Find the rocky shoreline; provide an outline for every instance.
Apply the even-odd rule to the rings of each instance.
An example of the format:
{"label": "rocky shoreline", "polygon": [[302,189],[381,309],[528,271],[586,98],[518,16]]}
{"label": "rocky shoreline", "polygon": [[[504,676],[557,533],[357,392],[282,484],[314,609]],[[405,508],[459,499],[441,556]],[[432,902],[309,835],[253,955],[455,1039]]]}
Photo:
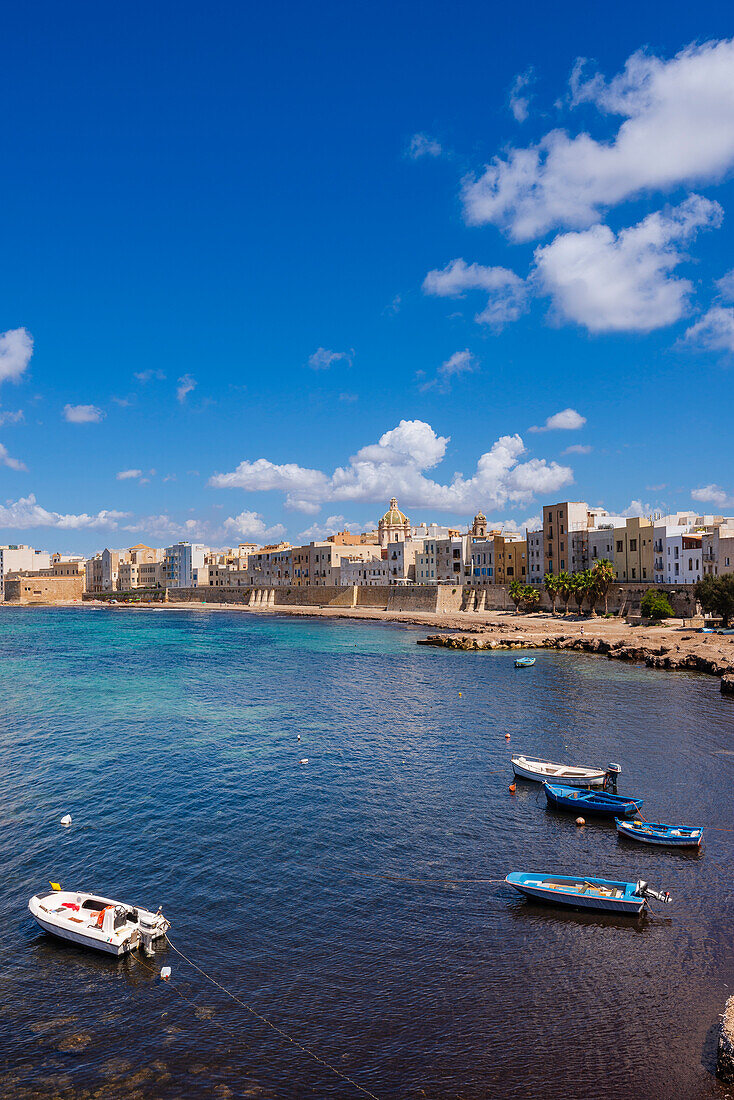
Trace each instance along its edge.
{"label": "rocky shoreline", "polygon": [[[571,634],[561,633],[542,636],[525,634],[518,626],[520,633],[512,637],[505,636],[506,627],[490,633],[472,634],[465,633],[435,634],[418,640],[418,644],[468,651],[488,650],[539,649],[571,650],[606,656],[610,659],[615,659],[644,664],[649,668],[698,671],[721,677],[721,693],[734,695],[734,646],[729,645],[730,653],[722,652],[720,646],[707,646],[708,636],[683,635],[676,641],[655,642],[651,639],[627,642],[621,639],[578,633]],[[705,645],[709,652],[699,651]]]}

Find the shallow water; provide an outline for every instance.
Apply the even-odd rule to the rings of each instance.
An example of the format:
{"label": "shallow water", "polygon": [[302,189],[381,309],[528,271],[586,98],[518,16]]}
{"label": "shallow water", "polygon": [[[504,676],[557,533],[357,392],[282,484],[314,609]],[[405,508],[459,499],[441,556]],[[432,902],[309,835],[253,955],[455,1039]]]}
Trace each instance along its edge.
{"label": "shallow water", "polygon": [[[27,899],[52,880],[166,911],[174,944],[245,1002],[370,1093],[385,1098],[606,1100],[609,1096],[695,1100],[728,1095],[712,1077],[719,1016],[734,979],[732,854],[733,850],[734,708],[713,677],[658,672],[576,654],[542,653],[531,670],[514,670],[514,654],[454,652],[415,646],[423,631],[389,625],[241,614],[77,609],[0,612],[0,822],[0,1097],[356,1097],[362,1094],[222,994],[166,946],[153,963],[173,966],[170,985],[133,958],[117,962],[44,936],[27,913]],[[509,752],[523,749],[558,760],[622,763],[621,792],[645,797],[644,816],[710,827],[700,856],[645,848],[618,840],[612,824],[573,825],[573,818],[549,811],[539,786],[519,783],[512,797]],[[529,905],[503,885],[482,882],[522,868],[646,880],[673,893],[674,902],[640,921]],[[74,825],[65,831],[58,822],[69,811]]]}

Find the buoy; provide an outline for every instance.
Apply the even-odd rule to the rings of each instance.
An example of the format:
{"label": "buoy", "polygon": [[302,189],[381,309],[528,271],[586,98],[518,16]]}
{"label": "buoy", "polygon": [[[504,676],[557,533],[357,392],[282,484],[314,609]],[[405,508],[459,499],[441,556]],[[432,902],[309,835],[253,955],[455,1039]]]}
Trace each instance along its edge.
{"label": "buoy", "polygon": [[163,966],[160,971],[160,976],[163,981],[168,981],[171,975],[171,966]]}
{"label": "buoy", "polygon": [[297,736],[297,739],[300,743],[301,737],[301,736],[299,733]]}
{"label": "buoy", "polygon": [[72,822],[72,818],[70,814],[67,814],[61,819],[60,824],[66,827],[70,826]]}
{"label": "buoy", "polygon": [[584,826],[585,824],[585,819],[582,817],[578,817],[575,822],[577,826]]}
{"label": "buoy", "polygon": [[304,758],[299,761],[300,765],[304,765],[308,763],[308,758]]}
{"label": "buoy", "polygon": [[509,787],[509,791],[514,794],[516,790],[516,784],[513,782]]}
{"label": "buoy", "polygon": [[459,694],[459,697],[462,697],[462,692],[457,693]]}
{"label": "buoy", "polygon": [[509,741],[510,739],[510,734],[508,733],[505,734],[505,739]]}

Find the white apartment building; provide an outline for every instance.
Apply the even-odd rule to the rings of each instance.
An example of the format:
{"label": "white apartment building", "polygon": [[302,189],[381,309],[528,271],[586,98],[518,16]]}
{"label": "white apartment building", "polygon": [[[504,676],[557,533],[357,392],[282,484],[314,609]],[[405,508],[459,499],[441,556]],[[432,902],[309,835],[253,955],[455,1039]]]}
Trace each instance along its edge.
{"label": "white apartment building", "polygon": [[380,586],[390,584],[388,571],[389,567],[387,559],[378,558],[366,560],[362,558],[342,557],[339,568],[339,583],[343,586]]}
{"label": "white apartment building", "polygon": [[469,549],[470,559],[471,583],[477,585],[481,584],[494,583],[494,553],[495,543],[493,537],[488,539],[472,539]]}
{"label": "white apartment building", "polygon": [[527,577],[529,583],[541,585],[545,574],[544,565],[543,542],[543,530],[530,531],[526,530],[527,550]]}
{"label": "white apartment building", "polygon": [[715,576],[734,573],[734,519],[728,519],[722,524],[702,534],[702,564],[704,574]]}
{"label": "white apartment building", "polygon": [[165,587],[176,588],[183,588],[196,587],[199,582],[199,570],[203,570],[207,548],[201,544],[192,544],[182,541],[165,548],[163,562],[163,583]]}
{"label": "white apartment building", "polygon": [[616,516],[609,526],[603,525],[595,529],[588,531],[588,568],[592,568],[597,561],[605,559],[614,564],[614,526],[617,522]]}
{"label": "white apartment building", "polygon": [[424,542],[422,550],[415,554],[415,577],[417,583],[454,583],[463,584],[471,577],[471,555],[470,551],[471,535],[465,535],[441,539],[429,539]]}
{"label": "white apartment building", "polygon": [[35,550],[27,545],[12,544],[0,546],[0,601],[4,600],[4,579],[7,572],[28,571],[35,572],[42,569],[50,569],[51,559],[49,552]]}
{"label": "white apartment building", "polygon": [[416,557],[422,550],[424,545],[423,541],[411,539],[388,545],[387,550],[388,576],[390,584],[403,585],[416,582]]}

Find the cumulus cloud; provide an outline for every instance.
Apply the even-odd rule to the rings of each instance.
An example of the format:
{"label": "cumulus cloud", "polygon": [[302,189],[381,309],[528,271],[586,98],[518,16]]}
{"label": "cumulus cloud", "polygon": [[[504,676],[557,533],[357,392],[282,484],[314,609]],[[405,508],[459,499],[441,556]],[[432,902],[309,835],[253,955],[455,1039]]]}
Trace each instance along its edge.
{"label": "cumulus cloud", "polygon": [[334,363],[343,362],[347,365],[351,366],[354,353],[353,350],[349,352],[337,352],[320,346],[308,359],[308,363],[311,368],[315,370],[325,370],[330,368]]}
{"label": "cumulus cloud", "polygon": [[734,301],[734,268],[715,282],[720,295],[724,299],[728,301]]}
{"label": "cumulus cloud", "polygon": [[571,408],[567,408],[547,418],[543,426],[534,426],[529,429],[532,432],[542,432],[552,430],[577,430],[583,427],[586,423],[586,418],[582,416],[575,410]]}
{"label": "cumulus cloud", "polygon": [[710,503],[722,507],[734,504],[734,498],[717,484],[714,483],[692,490],[691,495],[692,499],[704,503]]}
{"label": "cumulus cloud", "polygon": [[709,350],[720,350],[734,352],[734,307],[712,306],[700,319],[687,329],[683,338],[691,343]]}
{"label": "cumulus cloud", "polygon": [[356,534],[366,529],[364,525],[347,521],[342,514],[328,516],[323,522],[315,523],[298,534],[298,539],[306,542],[323,540],[328,536],[346,530]]}
{"label": "cumulus cloud", "polygon": [[616,234],[607,226],[597,225],[588,230],[560,235],[547,245],[536,249],[534,281],[539,292],[551,296],[554,309],[560,318],[583,325],[591,332],[648,332],[676,321],[686,313],[692,285],[688,279],[672,277],[670,273],[684,258],[681,246],[692,239],[699,229],[718,226],[723,215],[719,204],[693,194],[675,208],[649,215],[639,223]]}
{"label": "cumulus cloud", "polygon": [[582,455],[587,455],[592,452],[593,448],[589,445],[575,444],[566,448],[561,454],[566,455],[577,454]]}
{"label": "cumulus cloud", "polygon": [[286,495],[286,507],[314,513],[324,502],[347,501],[383,502],[395,493],[405,506],[426,506],[440,511],[460,513],[480,507],[498,509],[509,503],[528,504],[535,496],[555,491],[573,480],[572,470],[555,462],[526,457],[526,448],[520,435],[502,436],[478,459],[476,468],[470,478],[456,472],[447,484],[432,479],[424,472],[437,466],[446,456],[449,438],[437,435],[429,423],[403,420],[395,428],[383,434],[377,442],[361,448],[346,464],[328,473],[291,463],[280,465],[263,458],[243,461],[233,472],[214,475],[208,483],[215,488],[239,488],[249,491],[283,491]]}
{"label": "cumulus cloud", "polygon": [[644,517],[650,513],[651,509],[649,504],[644,504],[639,500],[632,500],[629,506],[620,513],[621,516],[627,518],[640,518]]}
{"label": "cumulus cloud", "polygon": [[24,373],[30,361],[33,350],[33,339],[31,335],[24,327],[6,331],[0,335],[0,383],[7,381],[18,382]]}
{"label": "cumulus cloud", "polygon": [[473,373],[479,370],[479,364],[475,357],[468,349],[454,353],[443,363],[439,367],[435,378],[421,385],[421,391],[427,391],[434,388],[444,393],[449,391],[452,379],[462,374]]}
{"label": "cumulus cloud", "polygon": [[456,258],[440,270],[432,270],[426,276],[423,283],[423,293],[439,297],[462,298],[467,291],[484,291],[489,295],[486,307],[477,314],[475,319],[479,322],[489,324],[499,329],[505,324],[518,319],[526,310],[528,290],[524,281],[515,272],[503,267],[488,267],[477,263],[467,264],[462,258]]}
{"label": "cumulus cloud", "polygon": [[0,444],[0,464],[17,471],[24,471],[28,469],[23,462],[10,456],[6,447],[2,444]]}
{"label": "cumulus cloud", "polygon": [[7,410],[6,411],[0,410],[0,426],[18,424],[24,420],[24,414],[22,410],[13,411]]}
{"label": "cumulus cloud", "polygon": [[166,376],[162,370],[156,369],[150,369],[134,373],[134,378],[142,383],[146,383],[152,380],[165,380]]}
{"label": "cumulus cloud", "polygon": [[193,391],[197,384],[196,380],[189,374],[185,374],[179,378],[176,393],[177,399],[180,403],[184,403],[188,394]]}
{"label": "cumulus cloud", "polygon": [[526,121],[529,113],[529,105],[531,97],[528,93],[528,88],[533,80],[533,69],[532,68],[516,76],[511,87],[508,99],[509,108],[516,121],[520,123]]}
{"label": "cumulus cloud", "polygon": [[140,469],[134,468],[121,471],[117,473],[116,478],[121,481],[133,479],[137,479],[142,477],[142,470]]}
{"label": "cumulus cloud", "polygon": [[425,157],[439,157],[442,153],[442,147],[438,140],[424,133],[417,133],[412,136],[407,149],[407,156],[411,159],[416,160]]}
{"label": "cumulus cloud", "polygon": [[101,421],[105,415],[104,411],[92,404],[80,405],[65,404],[63,411],[64,418],[69,422],[77,424],[88,423],[96,423]]}
{"label": "cumulus cloud", "polygon": [[597,141],[585,132],[572,137],[562,129],[551,130],[536,144],[513,149],[464,182],[463,197],[466,220],[471,224],[496,224],[516,240],[530,240],[555,227],[583,228],[596,222],[606,209],[636,195],[721,180],[734,165],[734,39],[689,45],[668,61],[641,51],[630,56],[623,71],[608,82],[600,75],[585,79],[583,63],[577,63],[571,81],[571,102],[592,104],[604,115],[615,115],[624,119],[611,141]]}
{"label": "cumulus cloud", "polygon": [[286,534],[286,528],[281,524],[268,526],[260,514],[253,511],[242,511],[236,516],[227,518],[223,523],[223,529],[228,534],[235,534],[238,538],[264,542],[279,540]]}
{"label": "cumulus cloud", "polygon": [[94,514],[64,514],[47,510],[38,504],[34,494],[30,494],[25,498],[21,498],[14,502],[9,502],[4,506],[0,506],[0,526],[17,529],[24,529],[40,527],[49,527],[64,530],[70,530],[103,528],[116,529],[120,521],[130,514],[112,510],[104,510]]}

